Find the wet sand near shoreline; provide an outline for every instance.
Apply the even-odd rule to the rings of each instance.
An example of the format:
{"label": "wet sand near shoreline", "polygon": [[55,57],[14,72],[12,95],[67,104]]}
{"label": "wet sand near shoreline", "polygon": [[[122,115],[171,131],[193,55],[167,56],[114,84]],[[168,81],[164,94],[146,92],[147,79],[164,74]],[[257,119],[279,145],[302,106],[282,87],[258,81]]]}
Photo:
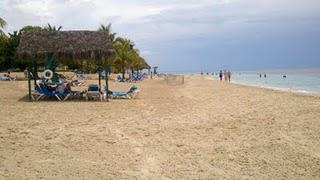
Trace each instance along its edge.
{"label": "wet sand near shoreline", "polygon": [[[137,99],[129,100],[114,100],[107,102],[68,101],[64,102],[47,101],[35,102],[26,102],[27,86],[26,81],[0,82],[0,179],[165,179],[320,179],[320,98],[224,83],[197,76],[186,76],[184,86],[168,86],[163,79],[148,80],[138,83],[141,93]],[[130,84],[112,82],[110,86],[115,90],[127,90]]]}

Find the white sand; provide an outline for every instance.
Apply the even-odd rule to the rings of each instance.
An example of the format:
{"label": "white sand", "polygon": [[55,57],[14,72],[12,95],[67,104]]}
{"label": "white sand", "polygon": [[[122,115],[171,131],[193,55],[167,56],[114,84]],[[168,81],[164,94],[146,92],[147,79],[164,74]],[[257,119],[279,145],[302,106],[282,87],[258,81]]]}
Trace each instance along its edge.
{"label": "white sand", "polygon": [[[53,101],[33,102],[25,102],[24,97],[27,93],[27,82],[0,82],[0,179],[116,179],[244,179],[320,179],[320,98],[300,96],[292,94],[217,82],[200,77],[186,77],[184,86],[167,86],[163,80],[147,80],[139,84],[142,90],[138,100],[114,100],[110,102],[88,102],[70,101],[61,103]],[[112,83],[111,88],[118,90],[127,89],[130,84]]]}

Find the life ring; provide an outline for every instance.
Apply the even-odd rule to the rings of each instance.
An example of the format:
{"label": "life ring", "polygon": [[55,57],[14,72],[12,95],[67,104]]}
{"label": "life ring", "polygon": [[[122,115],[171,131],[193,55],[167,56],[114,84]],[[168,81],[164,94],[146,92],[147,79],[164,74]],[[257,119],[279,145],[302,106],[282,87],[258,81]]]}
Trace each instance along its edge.
{"label": "life ring", "polygon": [[43,73],[43,75],[45,79],[50,80],[53,76],[53,71],[49,70],[51,69],[46,69]]}

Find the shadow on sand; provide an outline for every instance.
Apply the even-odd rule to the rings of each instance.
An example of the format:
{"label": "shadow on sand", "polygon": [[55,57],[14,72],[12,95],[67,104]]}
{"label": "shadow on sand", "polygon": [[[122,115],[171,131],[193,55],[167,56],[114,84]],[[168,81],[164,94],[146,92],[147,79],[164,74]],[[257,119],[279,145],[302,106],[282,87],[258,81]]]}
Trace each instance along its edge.
{"label": "shadow on sand", "polygon": [[33,102],[29,100],[29,96],[27,95],[24,96],[18,99],[18,102]]}
{"label": "shadow on sand", "polygon": [[[108,101],[93,100],[87,101],[83,98],[71,98],[65,101],[57,101],[59,100],[55,97],[46,97],[45,99],[41,99],[40,101],[29,100],[29,96],[27,95],[24,96],[18,99],[18,102],[85,102],[83,103],[92,102],[106,102]],[[109,101],[120,100],[137,100],[140,98],[137,98],[133,99],[109,99]]]}

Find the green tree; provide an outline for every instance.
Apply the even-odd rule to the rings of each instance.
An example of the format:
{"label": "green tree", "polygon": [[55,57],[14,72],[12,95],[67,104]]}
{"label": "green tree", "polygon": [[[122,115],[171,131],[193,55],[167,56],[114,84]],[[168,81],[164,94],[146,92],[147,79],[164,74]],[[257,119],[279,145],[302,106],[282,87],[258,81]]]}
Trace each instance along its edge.
{"label": "green tree", "polygon": [[6,54],[8,62],[9,68],[16,68],[16,61],[15,63],[16,55],[17,47],[18,47],[20,40],[20,32],[14,31],[13,33],[9,33],[9,37],[7,47],[7,54]]}
{"label": "green tree", "polygon": [[43,28],[39,26],[26,26],[24,27],[18,31],[14,31],[13,33],[9,33],[9,37],[4,38],[5,40],[1,39],[2,43],[0,43],[0,49],[2,49],[0,53],[0,65],[2,70],[4,70],[12,68],[18,68],[22,70],[26,68],[27,64],[19,61],[16,61],[16,51],[20,41],[21,34],[25,32],[37,32],[44,31],[44,28]]}
{"label": "green tree", "polygon": [[12,68],[18,68],[22,70],[26,68],[27,64],[19,61],[16,61],[16,51],[20,41],[21,34],[25,32],[37,32],[44,31],[45,29],[39,26],[26,26],[21,29],[22,30],[16,31],[12,32],[14,33],[9,33],[9,36],[7,37],[3,35],[1,39],[0,40],[0,67],[2,70],[6,70]]}
{"label": "green tree", "polygon": [[27,26],[23,27],[20,31],[20,33],[27,32],[38,32],[45,31],[45,29],[39,26]]}
{"label": "green tree", "polygon": [[134,46],[133,41],[132,43],[129,39],[117,38],[117,39],[113,46],[116,52],[114,63],[114,67],[122,72],[122,76],[124,79],[125,75],[125,70],[130,69],[131,64],[135,57],[135,53],[133,48]]}
{"label": "green tree", "polygon": [[16,67],[14,65],[14,63],[16,50],[19,43],[19,36],[17,31],[16,31],[11,34],[12,33],[9,33],[9,37],[2,36],[0,42],[0,62],[1,70],[5,70]]}
{"label": "green tree", "polygon": [[[112,43],[112,45],[114,45],[116,38],[116,33],[113,33],[112,30],[112,24],[110,23],[107,25],[105,25],[101,24],[98,30],[98,31],[102,31],[107,33]],[[116,58],[115,58],[116,56],[114,55],[112,55],[110,56],[105,59],[104,60],[101,64],[104,68],[105,67],[108,65],[111,67],[112,67],[116,66],[114,64]]]}
{"label": "green tree", "polygon": [[6,47],[8,42],[8,38],[6,36],[2,35],[2,37],[0,34],[0,70],[2,70],[6,69]]}

